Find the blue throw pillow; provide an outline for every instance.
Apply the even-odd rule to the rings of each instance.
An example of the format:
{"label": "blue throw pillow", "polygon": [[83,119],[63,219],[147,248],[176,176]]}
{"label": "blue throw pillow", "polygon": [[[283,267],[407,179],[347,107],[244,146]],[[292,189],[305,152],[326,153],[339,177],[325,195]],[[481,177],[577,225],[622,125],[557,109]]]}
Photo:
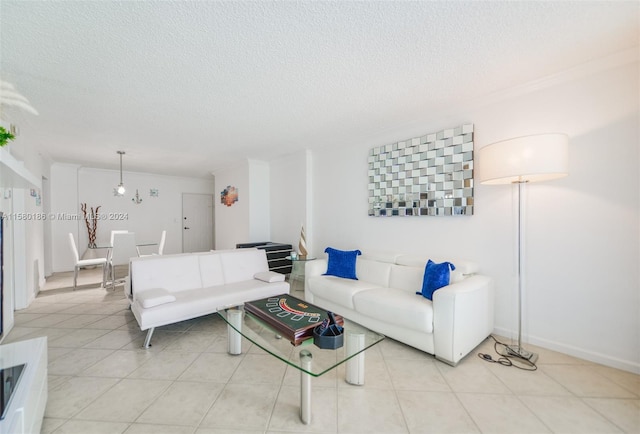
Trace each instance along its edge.
{"label": "blue throw pillow", "polygon": [[344,251],[338,250],[333,248],[327,247],[324,252],[328,254],[328,263],[326,275],[331,275],[339,277],[357,280],[356,273],[356,260],[357,256],[362,254],[360,250]]}
{"label": "blue throw pillow", "polygon": [[432,301],[433,293],[438,289],[448,285],[450,281],[450,272],[455,270],[455,266],[449,262],[445,262],[437,264],[429,259],[426,265],[423,279],[422,292],[416,292],[416,294],[420,294]]}

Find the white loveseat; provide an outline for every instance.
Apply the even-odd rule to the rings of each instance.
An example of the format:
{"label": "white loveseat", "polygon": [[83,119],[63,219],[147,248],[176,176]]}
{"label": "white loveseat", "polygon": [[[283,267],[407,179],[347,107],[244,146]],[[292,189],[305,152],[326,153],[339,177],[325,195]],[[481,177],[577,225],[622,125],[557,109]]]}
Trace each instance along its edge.
{"label": "white loveseat", "polygon": [[223,308],[242,304],[244,302],[285,293],[289,293],[289,284],[284,281],[284,275],[269,271],[265,250],[255,249],[239,249],[214,251],[201,253],[151,256],[131,259],[130,265],[128,294],[132,311],[141,329],[148,331],[144,346],[148,348],[155,327],[166,325],[213,313]]}
{"label": "white loveseat", "polygon": [[[384,253],[364,253],[356,259],[356,280],[324,275],[327,270],[327,260],[321,259],[307,262],[305,269],[305,297],[307,301],[331,310],[384,335],[431,354],[443,361],[454,366],[488,336],[492,333],[494,321],[494,291],[492,278],[478,274],[479,269],[476,264],[464,260],[441,259],[425,256]],[[421,292],[425,266],[429,258],[438,263],[448,261],[455,265],[450,284],[435,291],[432,301],[415,292]]]}

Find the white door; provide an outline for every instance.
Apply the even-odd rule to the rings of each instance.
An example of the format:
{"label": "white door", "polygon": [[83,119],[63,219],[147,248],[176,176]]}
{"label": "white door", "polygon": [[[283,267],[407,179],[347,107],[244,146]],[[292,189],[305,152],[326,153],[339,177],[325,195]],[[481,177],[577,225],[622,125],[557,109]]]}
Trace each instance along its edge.
{"label": "white door", "polygon": [[213,202],[213,195],[205,194],[195,194],[183,193],[183,213],[182,228],[183,252],[187,253],[208,251],[214,249],[214,225]]}

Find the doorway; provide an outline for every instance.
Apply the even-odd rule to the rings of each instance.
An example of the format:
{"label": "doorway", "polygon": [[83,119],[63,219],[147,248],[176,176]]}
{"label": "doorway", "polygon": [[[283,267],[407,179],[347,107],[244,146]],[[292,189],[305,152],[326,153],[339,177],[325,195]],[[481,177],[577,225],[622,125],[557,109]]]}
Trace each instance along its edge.
{"label": "doorway", "polygon": [[182,228],[183,252],[187,253],[208,251],[214,249],[214,226],[213,195],[209,194],[199,194],[183,193],[182,198]]}

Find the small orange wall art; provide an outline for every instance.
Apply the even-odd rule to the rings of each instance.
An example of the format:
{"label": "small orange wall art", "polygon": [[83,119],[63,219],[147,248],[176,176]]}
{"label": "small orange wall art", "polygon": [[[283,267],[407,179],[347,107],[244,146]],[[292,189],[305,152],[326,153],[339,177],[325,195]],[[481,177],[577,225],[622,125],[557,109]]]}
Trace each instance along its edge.
{"label": "small orange wall art", "polygon": [[229,207],[233,205],[234,203],[238,201],[238,188],[228,185],[221,193],[221,203]]}

